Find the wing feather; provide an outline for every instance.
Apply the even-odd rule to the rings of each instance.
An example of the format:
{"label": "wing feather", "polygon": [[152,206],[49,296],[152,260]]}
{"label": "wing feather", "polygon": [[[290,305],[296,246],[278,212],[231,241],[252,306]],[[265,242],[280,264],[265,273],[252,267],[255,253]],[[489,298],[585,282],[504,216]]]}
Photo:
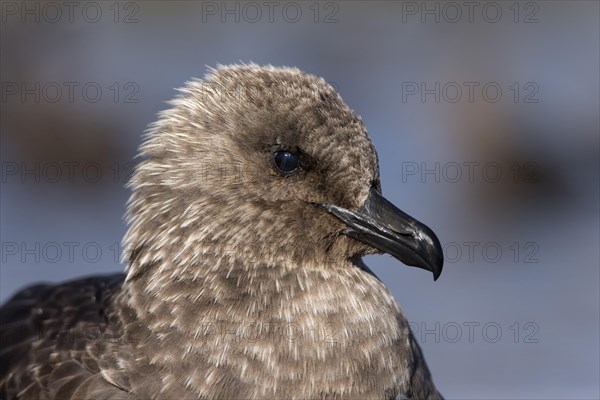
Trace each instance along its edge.
{"label": "wing feather", "polygon": [[[117,293],[124,279],[122,274],[81,279],[57,285],[40,284],[20,291],[0,309],[0,398],[15,399],[127,399],[126,388],[116,386],[104,379],[98,360],[102,358],[103,354],[91,354],[89,350],[99,348],[92,343],[102,340],[103,333],[108,329],[113,329],[110,325],[110,299]],[[102,360],[105,366],[112,365],[108,360]]]}

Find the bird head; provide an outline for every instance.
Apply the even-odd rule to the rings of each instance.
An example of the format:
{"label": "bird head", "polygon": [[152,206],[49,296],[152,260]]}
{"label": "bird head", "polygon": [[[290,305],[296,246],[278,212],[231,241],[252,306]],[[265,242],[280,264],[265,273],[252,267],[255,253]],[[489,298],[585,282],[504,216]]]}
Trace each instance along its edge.
{"label": "bird head", "polygon": [[274,265],[318,265],[322,268],[334,268],[367,254],[387,252],[406,264],[430,270],[436,280],[441,272],[443,262],[439,240],[430,229],[398,209],[382,196],[377,155],[362,121],[324,80],[292,68],[261,67],[252,65],[220,67],[209,72],[205,79],[189,81],[171,105],[150,128],[141,149],[142,160],[129,184],[133,191],[128,210],[129,229],[125,241],[130,268],[140,268],[143,263],[165,261],[182,266],[194,266],[211,251],[226,257]]}

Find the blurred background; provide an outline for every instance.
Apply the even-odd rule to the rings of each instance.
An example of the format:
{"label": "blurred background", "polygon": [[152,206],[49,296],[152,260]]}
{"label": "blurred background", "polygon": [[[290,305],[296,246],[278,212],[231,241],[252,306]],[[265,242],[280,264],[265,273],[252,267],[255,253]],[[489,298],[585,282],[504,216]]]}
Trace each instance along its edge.
{"label": "blurred background", "polygon": [[288,2],[191,2],[187,1],[87,2],[1,1],[1,246],[0,301],[4,302],[18,290],[37,281],[59,281],[79,276],[124,270],[119,262],[120,242],[126,228],[122,218],[129,193],[125,187],[143,131],[187,79],[204,76],[207,66],[243,62],[295,67],[325,78],[364,120],[379,154],[383,191],[389,200],[434,229],[443,244],[446,262],[442,276],[435,284],[428,273],[404,266],[389,256],[371,256],[365,260],[391,289],[404,310],[423,348],[439,390],[449,399],[599,399],[599,282],[599,37],[599,3],[594,1],[480,2],[402,2],[382,1]]}

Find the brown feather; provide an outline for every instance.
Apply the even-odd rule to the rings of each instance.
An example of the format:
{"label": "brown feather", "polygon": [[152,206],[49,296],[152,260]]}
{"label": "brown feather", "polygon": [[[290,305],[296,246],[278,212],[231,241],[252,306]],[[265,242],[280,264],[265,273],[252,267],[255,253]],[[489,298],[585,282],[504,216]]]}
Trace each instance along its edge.
{"label": "brown feather", "polygon": [[[380,187],[377,156],[363,123],[325,81],[292,68],[259,67],[254,64],[213,69],[205,79],[190,81],[148,132],[140,153],[144,157],[130,183],[133,193],[128,206],[129,229],[125,238],[127,275],[89,278],[54,286],[36,286],[20,293],[1,308],[0,398],[72,399],[277,398],[437,399],[441,397],[434,386],[422,354],[403,315],[388,289],[360,262],[360,257],[378,250],[341,234],[344,224],[314,204],[329,203],[355,211],[362,205],[372,186]],[[277,150],[297,151],[302,157],[302,170],[285,177],[273,167],[272,154]]]}

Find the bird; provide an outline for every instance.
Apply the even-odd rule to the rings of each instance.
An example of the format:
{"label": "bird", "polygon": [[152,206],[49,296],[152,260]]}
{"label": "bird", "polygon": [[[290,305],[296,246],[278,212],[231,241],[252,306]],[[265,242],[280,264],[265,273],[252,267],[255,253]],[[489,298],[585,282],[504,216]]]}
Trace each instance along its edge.
{"label": "bird", "polygon": [[0,309],[0,398],[10,399],[440,399],[421,350],[400,307],[386,286],[363,262],[363,255],[387,253],[407,265],[429,270],[437,280],[443,268],[443,256],[439,240],[430,228],[397,208],[382,195],[377,154],[363,122],[325,80],[295,68],[249,63],[210,67],[204,78],[189,80],[145,133],[139,152],[140,159],[128,185],[131,190],[125,219],[128,227],[123,239],[125,274],[91,276],[57,284],[39,284],[20,291]]}

